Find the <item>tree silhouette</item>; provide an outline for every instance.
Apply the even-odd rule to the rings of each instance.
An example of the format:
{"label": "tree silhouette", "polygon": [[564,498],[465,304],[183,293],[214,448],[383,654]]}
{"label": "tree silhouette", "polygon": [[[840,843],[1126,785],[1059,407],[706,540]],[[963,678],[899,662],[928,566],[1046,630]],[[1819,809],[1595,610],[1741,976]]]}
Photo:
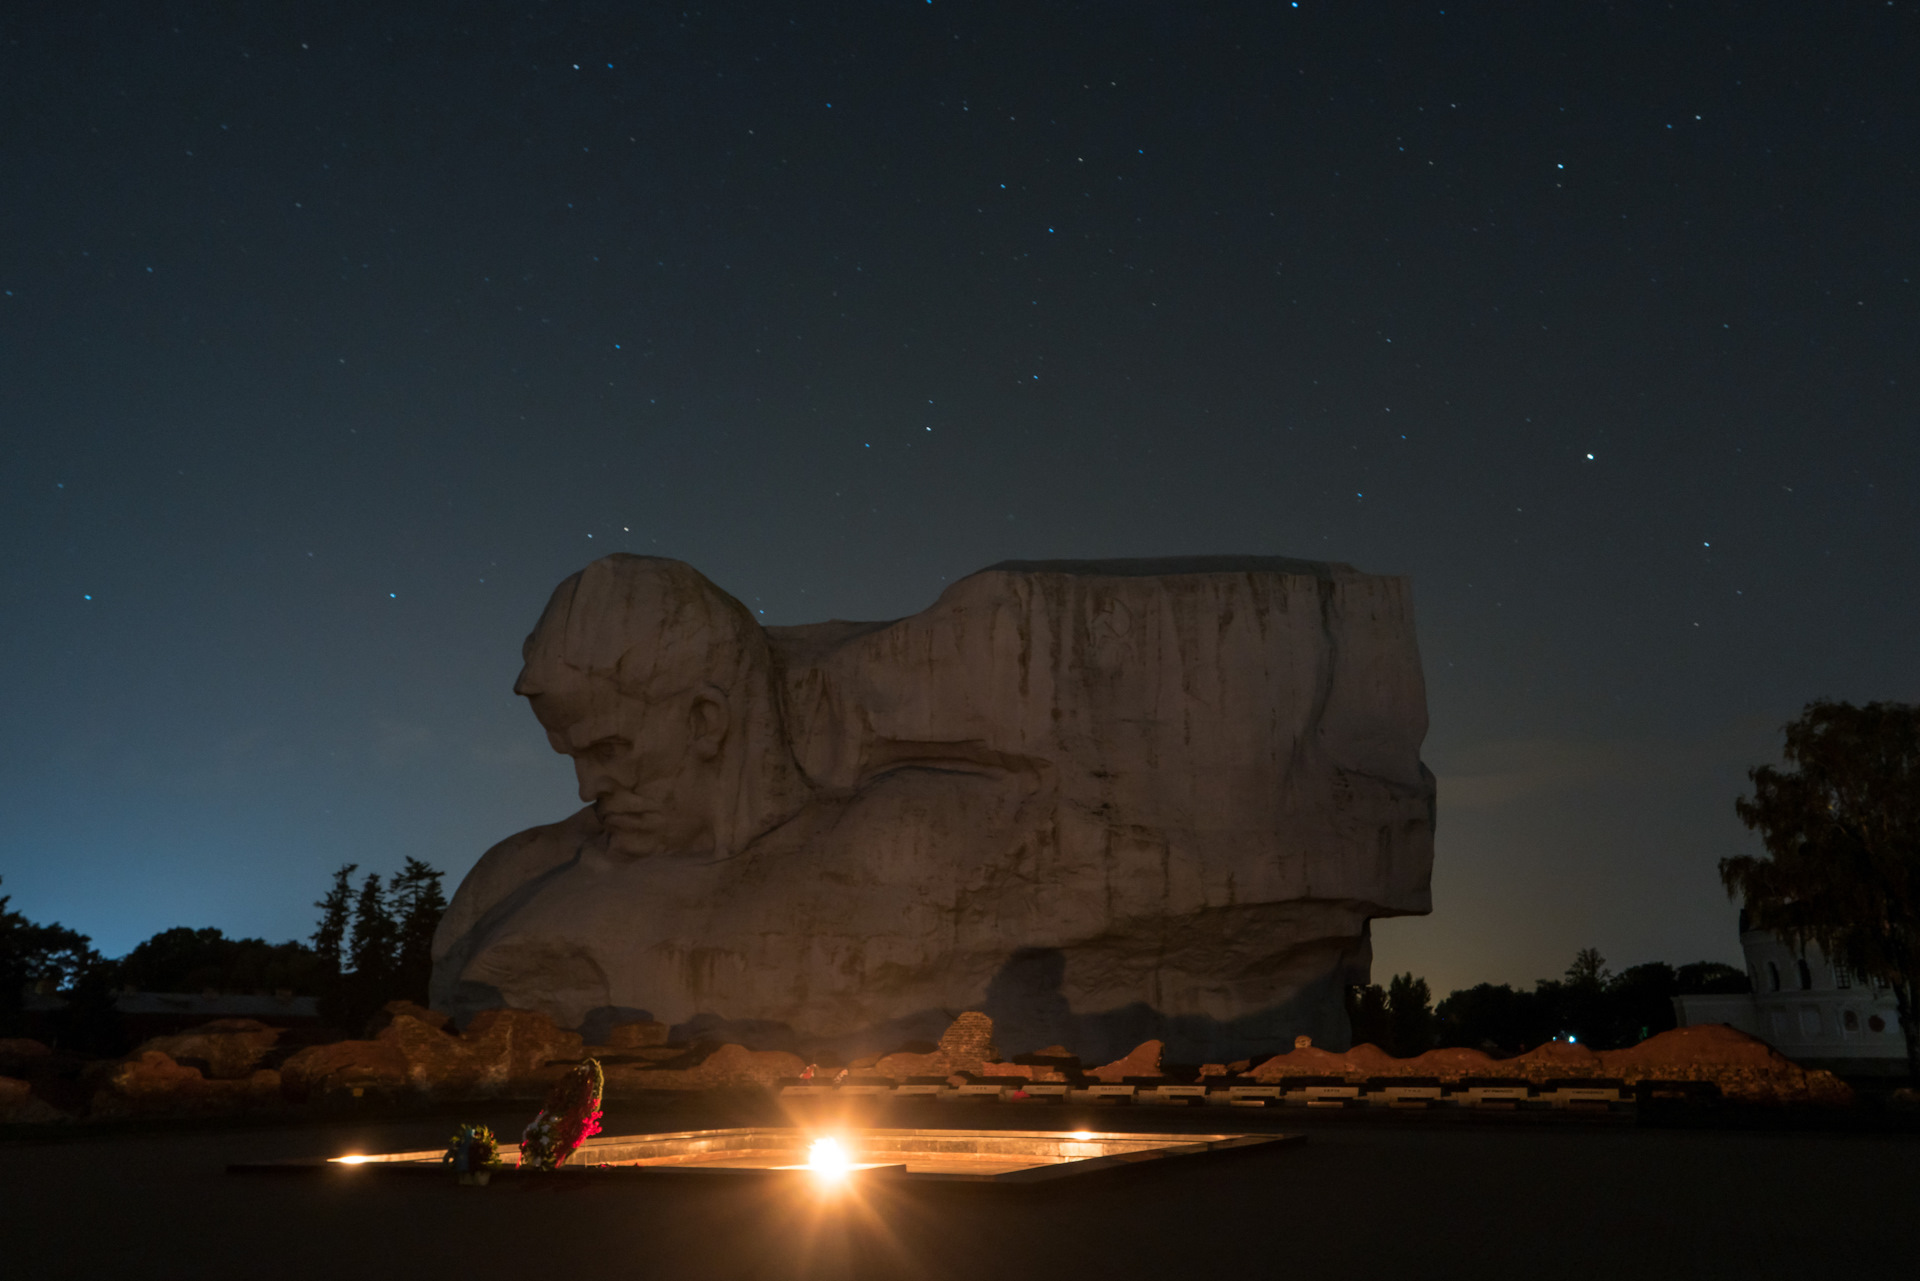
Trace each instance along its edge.
{"label": "tree silhouette", "polygon": [[352,969],[346,980],[348,1027],[354,1029],[391,998],[396,966],[395,949],[397,930],[383,891],[382,878],[370,872],[363,881],[354,902],[351,938],[347,950]]}
{"label": "tree silhouette", "polygon": [[399,996],[424,1005],[427,1001],[431,973],[433,936],[447,903],[441,888],[442,873],[415,858],[409,857],[400,872],[394,875],[389,886],[389,897],[396,938],[396,946],[393,969],[393,989]]}
{"label": "tree silhouette", "polygon": [[1456,990],[1439,1003],[1436,1013],[1440,1045],[1483,1049],[1497,1056],[1519,1053],[1546,1040],[1551,1035],[1545,1004],[1537,992],[1518,991],[1506,984],[1481,983],[1472,988]]}
{"label": "tree silhouette", "polygon": [[1613,976],[1606,966],[1604,957],[1595,948],[1583,948],[1577,954],[1573,963],[1566,972],[1565,977],[1568,985],[1603,990],[1611,981]]}
{"label": "tree silhouette", "polygon": [[273,945],[260,938],[229,939],[218,929],[177,927],[152,935],[118,961],[119,982],[144,991],[190,993],[208,990],[237,993],[272,992],[284,989],[310,995],[323,993],[328,979],[315,951],[294,940]]}
{"label": "tree silhouette", "polygon": [[1769,857],[1739,856],[1722,860],[1718,869],[1729,896],[1739,896],[1754,927],[1771,931],[1795,949],[1813,943],[1836,964],[1886,984],[1893,992],[1906,1045],[1910,1081],[1920,1085],[1920,707],[1906,704],[1815,701],[1785,728],[1785,771],[1761,765],[1748,773],[1755,791],[1735,804],[1740,819],[1761,835]]}
{"label": "tree silhouette", "polygon": [[397,998],[426,1003],[430,978],[432,938],[447,904],[441,885],[443,874],[421,860],[409,857],[401,870],[384,882],[377,873],[368,873],[355,889],[353,879],[359,865],[346,864],[334,872],[329,892],[314,905],[322,911],[311,941],[324,977],[321,1013],[332,1024],[357,1032],[384,1006]]}
{"label": "tree silhouette", "polygon": [[1354,1045],[1372,1044],[1385,1050],[1392,1042],[1392,1027],[1385,990],[1376,984],[1349,986],[1346,1002],[1351,1031],[1351,1040]]}
{"label": "tree silhouette", "polygon": [[314,904],[323,913],[311,938],[312,945],[327,973],[337,981],[346,969],[345,946],[350,922],[353,896],[350,879],[358,865],[349,862],[335,872],[332,887],[324,898]]}
{"label": "tree silhouette", "polygon": [[1386,1047],[1394,1056],[1403,1058],[1416,1056],[1434,1047],[1436,1027],[1429,986],[1423,978],[1416,978],[1410,972],[1392,977],[1389,983],[1386,1000],[1390,1030],[1390,1045]]}
{"label": "tree silhouette", "polygon": [[1624,1048],[1677,1026],[1672,998],[1679,995],[1748,992],[1752,988],[1744,970],[1718,962],[1695,962],[1675,968],[1659,961],[1637,965],[1611,976],[1596,949],[1584,949],[1561,980],[1540,980],[1532,991],[1485,983],[1449,994],[1435,1010],[1439,1044],[1482,1048],[1499,1055],[1520,1052],[1567,1032],[1597,1049]]}
{"label": "tree silhouette", "polygon": [[344,1027],[352,1026],[355,1002],[349,990],[347,945],[351,924],[354,896],[351,879],[359,865],[348,862],[335,871],[328,894],[314,904],[322,912],[311,940],[322,970],[322,990],[318,1011],[329,1024]]}
{"label": "tree silhouette", "polygon": [[1376,984],[1356,985],[1348,989],[1346,1002],[1353,1044],[1371,1044],[1397,1057],[1414,1057],[1434,1047],[1437,1026],[1428,983],[1408,973],[1392,977],[1385,989]]}
{"label": "tree silhouette", "polygon": [[1744,994],[1752,991],[1751,978],[1744,969],[1724,963],[1703,961],[1680,966],[1675,973],[1675,995],[1706,994]]}
{"label": "tree silhouette", "polygon": [[1615,980],[1599,950],[1590,947],[1580,950],[1560,982],[1542,981],[1536,985],[1536,992],[1545,1002],[1554,1035],[1566,1035],[1597,1048],[1611,1048],[1618,1044],[1613,1035],[1613,1013],[1612,989]]}
{"label": "tree silhouette", "polygon": [[25,992],[28,988],[43,985],[55,991],[69,988],[81,977],[102,967],[102,959],[91,946],[90,937],[57,924],[42,925],[9,908],[10,896],[0,895],[0,1035],[14,1035],[22,1025]]}

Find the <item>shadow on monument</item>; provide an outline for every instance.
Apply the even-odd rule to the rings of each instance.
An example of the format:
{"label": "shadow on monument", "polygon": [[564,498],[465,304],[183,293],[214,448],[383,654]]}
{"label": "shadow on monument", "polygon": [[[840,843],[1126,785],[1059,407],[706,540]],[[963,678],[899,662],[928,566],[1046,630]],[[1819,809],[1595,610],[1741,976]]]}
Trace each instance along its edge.
{"label": "shadow on monument", "polygon": [[[1287,1000],[1230,1020],[1187,1014],[1167,1014],[1142,1001],[1095,1012],[1075,1012],[1065,992],[1068,958],[1064,949],[1049,947],[1016,948],[989,980],[978,1008],[993,1020],[995,1046],[1004,1058],[1062,1045],[1089,1066],[1116,1060],[1147,1040],[1164,1041],[1163,1058],[1175,1063],[1227,1062],[1290,1050],[1299,1034],[1311,1036],[1315,1045],[1332,1050],[1346,1050],[1350,1040],[1339,973],[1297,990]],[[729,1018],[703,1011],[669,1028],[672,1043],[737,1043],[756,1050],[781,1050],[843,1062],[907,1048],[930,1049],[961,1009],[924,1009],[836,1037],[809,1036],[780,1021]],[[608,1004],[589,1010],[578,1030],[589,1044],[603,1043],[617,1024],[653,1020],[648,1009]],[[495,989],[467,982],[463,994],[488,1008],[506,1004]]]}
{"label": "shadow on monument", "polygon": [[1015,951],[988,984],[982,1011],[994,1020],[994,1042],[1003,1055],[1025,1054],[1054,1045],[1066,1047],[1089,1066],[1118,1059],[1146,1040],[1161,1040],[1165,1060],[1184,1063],[1225,1062],[1291,1050],[1298,1035],[1310,1035],[1317,1046],[1344,1051],[1350,1039],[1337,978],[1330,977],[1296,992],[1287,1000],[1228,1021],[1201,1015],[1168,1015],[1141,1001],[1102,1011],[1077,1014],[1064,992],[1068,956],[1059,948],[1024,948]]}
{"label": "shadow on monument", "polygon": [[612,1029],[616,1026],[629,1023],[645,1023],[655,1021],[652,1013],[647,1009],[614,1005],[605,1005],[588,1010],[578,1030],[585,1042],[590,1045],[607,1043],[610,1038]]}
{"label": "shadow on monument", "polygon": [[697,1013],[683,1023],[672,1025],[669,1036],[674,1043],[736,1043],[755,1050],[782,1050],[835,1063],[845,1063],[861,1057],[889,1053],[909,1046],[921,1051],[930,1050],[961,1011],[930,1009],[895,1018],[839,1036],[808,1036],[796,1031],[790,1024],[778,1021],[729,1019],[710,1012]]}

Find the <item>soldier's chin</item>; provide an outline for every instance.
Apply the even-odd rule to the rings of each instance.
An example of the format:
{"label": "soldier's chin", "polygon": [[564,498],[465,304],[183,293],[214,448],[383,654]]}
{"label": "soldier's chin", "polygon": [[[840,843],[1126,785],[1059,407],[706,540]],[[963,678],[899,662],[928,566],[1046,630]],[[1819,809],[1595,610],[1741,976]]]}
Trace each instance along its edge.
{"label": "soldier's chin", "polygon": [[659,852],[662,842],[661,834],[649,824],[633,816],[616,814],[602,817],[601,824],[608,835],[607,847],[610,851],[632,857],[641,857]]}

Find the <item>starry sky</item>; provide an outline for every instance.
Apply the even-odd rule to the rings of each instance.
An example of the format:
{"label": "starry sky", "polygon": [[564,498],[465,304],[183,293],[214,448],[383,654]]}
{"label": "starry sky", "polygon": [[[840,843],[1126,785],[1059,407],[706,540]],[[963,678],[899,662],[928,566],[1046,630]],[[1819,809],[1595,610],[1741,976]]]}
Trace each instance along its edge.
{"label": "starry sky", "polygon": [[684,558],[772,623],[902,616],[997,559],[1249,553],[1332,559],[1412,578],[1433,723],[1424,754],[1441,787],[1433,916],[1376,924],[1376,976],[1411,968],[1437,989],[1556,976],[1587,945],[1615,964],[1739,957],[1716,860],[1758,846],[1732,812],[1748,767],[1777,758],[1779,727],[1813,697],[1920,700],[1920,423],[1916,423],[1920,6],[1910,2],[1556,4],[749,2],[712,7],[604,3],[210,4],[13,3],[0,12],[0,345],[0,891],[30,916],[86,930],[109,955],[182,923],[278,939],[307,933],[330,870],[348,860],[385,873],[415,855],[459,877],[492,841],[574,808],[571,773],[511,690],[521,642],[558,579],[613,550]]}

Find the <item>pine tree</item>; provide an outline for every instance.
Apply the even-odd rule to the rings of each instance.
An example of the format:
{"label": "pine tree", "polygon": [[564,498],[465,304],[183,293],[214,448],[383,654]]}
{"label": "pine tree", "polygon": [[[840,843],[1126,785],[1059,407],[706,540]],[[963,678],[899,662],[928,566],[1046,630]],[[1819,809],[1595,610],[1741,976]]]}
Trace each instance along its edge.
{"label": "pine tree", "polygon": [[432,965],[432,941],[446,903],[441,887],[442,873],[420,860],[408,857],[402,870],[393,877],[389,886],[389,901],[396,932],[396,950],[393,995],[423,1004],[427,1004]]}
{"label": "pine tree", "polygon": [[388,906],[379,874],[368,873],[354,902],[352,937],[348,951],[353,970],[347,982],[349,1027],[361,1024],[391,998],[395,966],[396,926]]}
{"label": "pine tree", "polygon": [[329,979],[337,981],[345,969],[345,948],[352,904],[351,876],[357,869],[357,864],[347,863],[335,871],[332,887],[323,899],[313,905],[321,910],[320,920],[311,938],[313,947],[320,958],[324,973]]}
{"label": "pine tree", "polygon": [[401,870],[384,883],[377,873],[368,873],[356,891],[351,880],[359,865],[346,864],[335,872],[330,892],[316,904],[322,915],[312,938],[326,980],[321,1012],[331,1024],[356,1030],[387,1003],[400,998],[426,1004],[431,973],[433,936],[447,904],[442,887],[442,873],[419,859],[408,858]]}

